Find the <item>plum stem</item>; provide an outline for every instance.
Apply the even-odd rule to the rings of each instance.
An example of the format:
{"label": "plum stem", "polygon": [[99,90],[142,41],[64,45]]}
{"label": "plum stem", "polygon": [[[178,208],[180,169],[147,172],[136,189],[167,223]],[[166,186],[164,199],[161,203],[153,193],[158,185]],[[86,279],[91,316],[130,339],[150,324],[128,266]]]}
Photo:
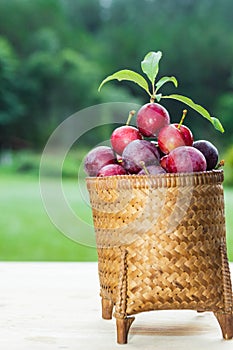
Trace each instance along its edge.
{"label": "plum stem", "polygon": [[137,111],[133,110],[129,112],[128,118],[126,124],[126,125],[130,125],[129,124],[132,118],[136,112]]}
{"label": "plum stem", "polygon": [[140,165],[141,165],[146,174],[146,175],[150,175],[150,174],[146,166],[144,161],[140,161]]}
{"label": "plum stem", "polygon": [[177,127],[177,129],[180,129],[181,125],[182,125],[184,120],[186,116],[188,111],[185,109],[184,108],[183,113],[181,119]]}
{"label": "plum stem", "polygon": [[216,170],[224,166],[225,165],[225,161],[223,160],[221,160],[216,166],[215,168]]}
{"label": "plum stem", "polygon": [[154,103],[155,99],[155,97],[153,96],[151,96],[150,101],[150,103]]}

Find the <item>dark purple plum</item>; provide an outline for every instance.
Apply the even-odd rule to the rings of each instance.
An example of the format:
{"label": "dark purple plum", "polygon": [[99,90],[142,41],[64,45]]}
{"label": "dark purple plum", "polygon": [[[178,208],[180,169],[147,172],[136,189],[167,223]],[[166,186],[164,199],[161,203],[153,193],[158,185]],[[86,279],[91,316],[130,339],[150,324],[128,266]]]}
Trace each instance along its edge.
{"label": "dark purple plum", "polygon": [[141,141],[143,141],[142,144],[146,145],[147,148],[151,150],[151,152],[153,152],[157,159],[160,159],[160,153],[158,148],[157,143],[149,141],[143,140]]}
{"label": "dark purple plum", "polygon": [[159,147],[158,142],[158,141],[151,140],[150,142],[155,146],[158,151],[160,158],[161,158],[165,155]]}
{"label": "dark purple plum", "polygon": [[113,150],[110,147],[106,146],[99,146],[89,151],[84,160],[84,169],[88,176],[97,176],[98,173],[102,167],[109,164],[113,164],[117,162],[117,160]]}
{"label": "dark purple plum", "polygon": [[215,168],[218,162],[218,158],[219,156],[217,148],[210,142],[206,140],[198,140],[193,143],[193,147],[194,147],[200,151],[201,151],[204,156],[205,156],[207,164],[207,170],[211,170]]}
{"label": "dark purple plum", "polygon": [[134,140],[126,146],[122,154],[123,165],[126,170],[130,173],[138,173],[142,168],[142,162],[146,165],[157,164],[158,166],[159,162],[160,156],[156,146],[149,141],[143,140]]}

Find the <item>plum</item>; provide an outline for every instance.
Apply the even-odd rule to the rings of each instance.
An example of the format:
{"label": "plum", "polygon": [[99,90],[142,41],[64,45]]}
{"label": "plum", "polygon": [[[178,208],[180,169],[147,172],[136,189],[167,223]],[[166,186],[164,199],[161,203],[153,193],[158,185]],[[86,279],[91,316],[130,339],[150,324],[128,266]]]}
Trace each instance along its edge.
{"label": "plum", "polygon": [[121,155],[125,147],[132,141],[138,139],[142,139],[142,136],[137,128],[132,126],[126,125],[124,125],[119,127],[114,130],[111,136],[111,143],[112,147],[117,154]]}
{"label": "plum", "polygon": [[110,147],[106,146],[98,146],[96,147],[90,151],[89,151],[84,160],[84,169],[88,176],[97,176],[98,173],[100,169],[104,166],[108,164],[112,164],[117,162],[117,160],[113,150]]}
{"label": "plum", "polygon": [[159,165],[152,164],[154,165],[149,165],[145,167],[147,169],[141,169],[143,170],[139,171],[138,175],[152,175],[163,174],[167,172]]}
{"label": "plum", "polygon": [[143,136],[150,137],[157,136],[160,129],[162,129],[162,128],[170,123],[170,117],[168,111],[161,105],[157,103],[147,103],[140,108],[138,112],[136,121],[138,129]]}
{"label": "plum", "polygon": [[205,171],[207,167],[207,165],[206,160],[204,156],[199,150],[194,147],[190,146],[181,146],[174,149],[168,154],[166,164],[166,168],[169,173],[187,173]]}
{"label": "plum", "polygon": [[126,146],[122,154],[122,159],[124,168],[130,173],[138,173],[142,168],[142,166],[141,161],[142,163],[143,161],[146,166],[152,164],[159,164],[159,160],[160,158],[159,153],[155,145],[150,142],[151,141],[143,140],[134,140]]}
{"label": "plum", "polygon": [[127,173],[125,169],[121,165],[117,164],[110,164],[106,165],[100,169],[97,175],[99,177],[111,176],[116,175],[127,175]]}
{"label": "plum", "polygon": [[207,170],[211,170],[215,168],[218,162],[218,158],[219,156],[217,148],[210,142],[206,140],[198,140],[193,143],[193,147],[194,147],[200,151],[201,151],[204,156],[205,156],[207,164]]}
{"label": "plum", "polygon": [[187,127],[186,126],[175,123],[176,124],[171,124],[162,128],[159,133],[158,138],[158,143],[159,147],[163,153],[167,154],[172,150],[177,147],[182,146],[192,146],[193,142],[193,136],[191,130]]}

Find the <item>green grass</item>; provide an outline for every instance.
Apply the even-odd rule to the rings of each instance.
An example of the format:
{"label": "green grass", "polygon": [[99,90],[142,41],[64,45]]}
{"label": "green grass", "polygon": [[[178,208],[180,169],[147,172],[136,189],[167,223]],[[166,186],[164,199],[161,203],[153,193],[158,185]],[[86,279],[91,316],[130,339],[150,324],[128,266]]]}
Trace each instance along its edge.
{"label": "green grass", "polygon": [[[78,243],[68,238],[59,231],[51,222],[44,208],[40,194],[39,183],[35,177],[23,176],[6,176],[0,176],[0,213],[0,260],[27,261],[97,261],[96,249]],[[74,181],[67,181],[66,191],[68,195],[73,193],[76,185]],[[82,205],[80,213],[83,217],[84,213],[87,217],[91,215],[89,208]],[[75,204],[78,208],[80,199],[77,197]],[[73,195],[72,201],[75,199]]]}
{"label": "green grass", "polygon": [[233,188],[224,188],[225,206],[226,222],[226,226],[227,242],[228,256],[230,261],[233,261],[233,217],[232,213],[233,203]]}
{"label": "green grass", "polygon": [[[41,198],[38,179],[32,176],[6,175],[0,176],[0,239],[0,260],[12,261],[97,261],[96,249],[76,242],[70,239],[60,232],[51,222],[44,208]],[[69,219],[65,213],[61,213],[61,218],[66,228],[72,232],[76,232],[81,242],[87,242],[92,228],[89,229],[87,224],[91,222],[91,213],[90,209],[76,192],[77,180],[64,180],[64,191],[70,205],[74,212],[78,213],[80,219],[78,224]],[[233,261],[233,217],[231,211],[233,207],[233,188],[225,188],[226,218],[228,255],[230,260]],[[52,188],[56,180],[49,178],[49,186]]]}

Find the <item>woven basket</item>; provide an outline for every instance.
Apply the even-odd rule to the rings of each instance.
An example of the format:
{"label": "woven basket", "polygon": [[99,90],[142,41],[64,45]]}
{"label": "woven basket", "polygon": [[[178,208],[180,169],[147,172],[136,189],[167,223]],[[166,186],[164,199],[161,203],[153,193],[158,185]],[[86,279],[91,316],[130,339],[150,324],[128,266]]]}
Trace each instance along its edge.
{"label": "woven basket", "polygon": [[126,343],[128,332],[134,318],[129,316],[142,312],[154,310],[189,309],[200,311],[212,311],[218,319],[224,338],[230,340],[233,336],[233,306],[231,280],[226,250],[225,217],[224,213],[223,178],[223,170],[186,174],[164,174],[153,176],[145,176],[131,175],[94,178],[86,178],[91,204],[97,245],[99,274],[102,302],[102,317],[109,320],[112,316],[112,311],[114,306],[114,315],[117,321],[117,343]]}

